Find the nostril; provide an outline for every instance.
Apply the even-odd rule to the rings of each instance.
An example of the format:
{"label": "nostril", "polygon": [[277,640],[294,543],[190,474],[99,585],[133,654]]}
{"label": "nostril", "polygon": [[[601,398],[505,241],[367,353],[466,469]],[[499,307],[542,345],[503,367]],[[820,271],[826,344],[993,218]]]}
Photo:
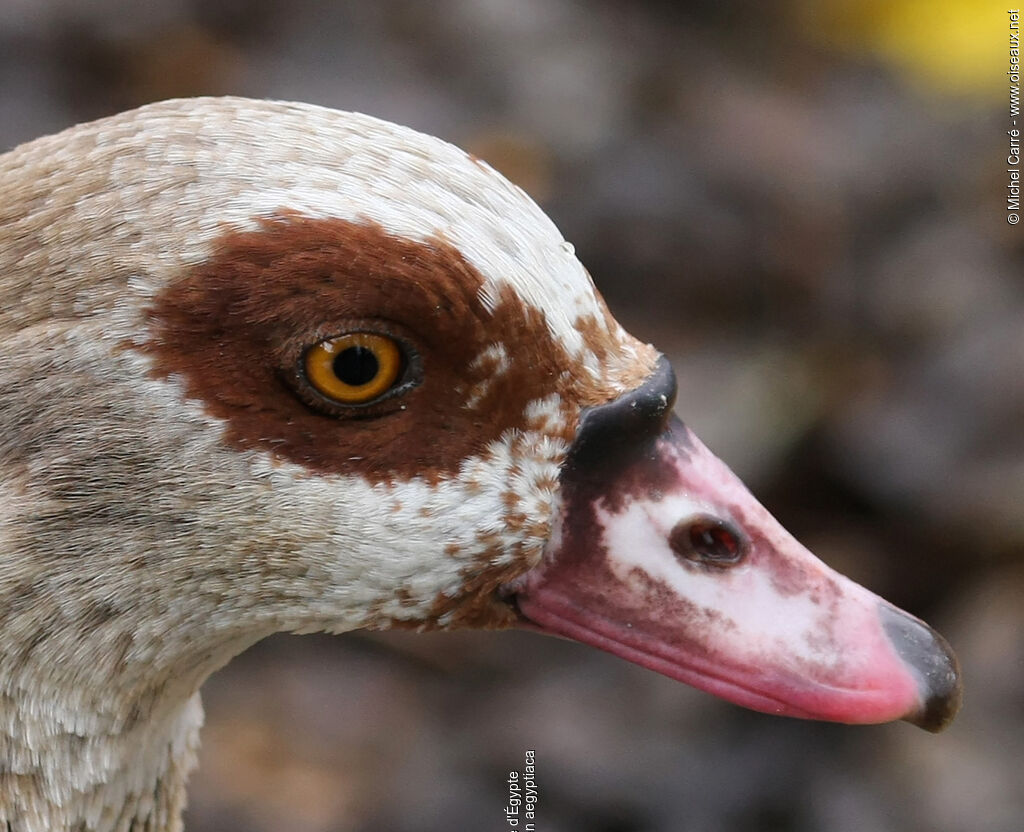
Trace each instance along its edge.
{"label": "nostril", "polygon": [[740,531],[730,523],[713,517],[699,517],[681,521],[675,525],[669,535],[669,545],[676,555],[687,560],[712,566],[725,567],[737,564],[745,557],[747,548],[746,540]]}

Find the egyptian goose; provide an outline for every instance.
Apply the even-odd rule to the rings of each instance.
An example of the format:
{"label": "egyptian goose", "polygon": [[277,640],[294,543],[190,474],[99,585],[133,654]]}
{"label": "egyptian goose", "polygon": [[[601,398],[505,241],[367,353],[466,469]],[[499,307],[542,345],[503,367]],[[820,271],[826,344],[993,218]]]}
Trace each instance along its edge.
{"label": "egyptian goose", "polygon": [[957,663],[946,643],[927,626],[827,568],[796,542],[675,416],[673,370],[654,348],[632,338],[613,320],[572,248],[533,202],[484,163],[435,138],[361,115],[303,105],[224,98],[162,102],[31,142],[0,157],[0,465],[0,827],[12,832],[178,830],[202,719],[198,689],[209,674],[268,633],[385,628],[525,627],[584,641],[748,707],[779,714],[862,724],[902,718],[935,731],[951,721],[960,703]]}

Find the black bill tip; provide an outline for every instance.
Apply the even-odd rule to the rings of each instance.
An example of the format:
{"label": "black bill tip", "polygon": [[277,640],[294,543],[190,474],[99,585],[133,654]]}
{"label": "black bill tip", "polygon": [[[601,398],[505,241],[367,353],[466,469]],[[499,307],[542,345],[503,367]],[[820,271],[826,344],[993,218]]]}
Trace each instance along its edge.
{"label": "black bill tip", "polygon": [[962,688],[959,664],[951,648],[944,638],[921,621],[887,604],[883,604],[878,608],[885,632],[900,658],[911,668],[918,680],[921,707],[903,719],[930,732],[940,732],[951,723],[960,709],[962,698]]}

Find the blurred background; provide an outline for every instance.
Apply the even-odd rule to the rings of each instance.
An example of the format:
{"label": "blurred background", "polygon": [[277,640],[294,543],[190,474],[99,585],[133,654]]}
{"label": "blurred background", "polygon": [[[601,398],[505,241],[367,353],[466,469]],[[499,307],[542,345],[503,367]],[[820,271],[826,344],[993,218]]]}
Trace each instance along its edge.
{"label": "blurred background", "polygon": [[166,97],[227,93],[305,101],[367,112],[442,136],[487,159],[537,198],[572,242],[621,321],[670,355],[680,380],[679,413],[804,543],[835,567],[939,628],[963,661],[967,700],[958,722],[937,737],[903,724],[862,728],[806,723],[752,714],[588,648],[526,634],[377,634],[270,638],[215,675],[204,688],[208,716],[200,771],[193,778],[186,826],[193,832],[420,832],[505,829],[506,772],[522,767],[525,748],[536,749],[540,829],[550,832],[1021,830],[1024,802],[1024,235],[1006,223],[1008,18],[990,0],[770,0],[760,3],[663,0],[479,0],[340,2],[301,0],[0,0],[0,149],[82,121]]}

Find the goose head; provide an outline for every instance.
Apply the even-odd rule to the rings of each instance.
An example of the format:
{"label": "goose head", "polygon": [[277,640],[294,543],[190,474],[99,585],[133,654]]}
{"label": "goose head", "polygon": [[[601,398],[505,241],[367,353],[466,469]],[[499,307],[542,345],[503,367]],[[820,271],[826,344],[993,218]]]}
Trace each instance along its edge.
{"label": "goose head", "polygon": [[928,626],[829,569],[795,541],[674,415],[675,379],[667,360],[616,324],[569,244],[533,202],[484,163],[441,141],[365,116],[302,105],[230,98],[164,102],[37,140],[0,157],[0,618],[0,817],[11,829],[179,829],[185,776],[195,763],[202,680],[238,652],[272,632],[524,627],[583,641],[748,707],[777,714],[859,723],[904,719],[935,731],[952,719],[960,702],[956,659]]}

